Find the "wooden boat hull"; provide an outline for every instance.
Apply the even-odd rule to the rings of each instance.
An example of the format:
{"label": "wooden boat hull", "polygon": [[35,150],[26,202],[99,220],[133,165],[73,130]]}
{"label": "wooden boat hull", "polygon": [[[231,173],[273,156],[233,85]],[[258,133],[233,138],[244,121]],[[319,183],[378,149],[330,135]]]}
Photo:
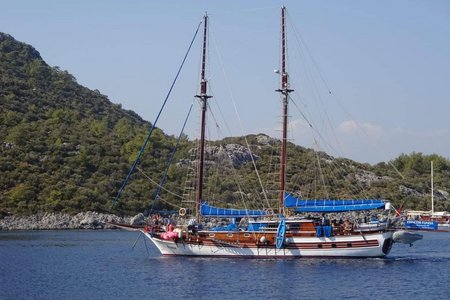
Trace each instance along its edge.
{"label": "wooden boat hull", "polygon": [[[203,237],[201,231],[198,237],[193,237],[189,240],[164,240],[155,235],[153,237],[148,231],[142,231],[146,237],[150,239],[164,256],[194,256],[217,257],[272,258],[326,257],[382,257],[388,254],[392,245],[392,232],[383,232],[360,235],[325,237],[287,237],[283,247],[278,249],[274,243],[262,243],[257,239],[252,241],[233,242],[219,239],[206,235]],[[269,242],[272,237],[268,237]]]}

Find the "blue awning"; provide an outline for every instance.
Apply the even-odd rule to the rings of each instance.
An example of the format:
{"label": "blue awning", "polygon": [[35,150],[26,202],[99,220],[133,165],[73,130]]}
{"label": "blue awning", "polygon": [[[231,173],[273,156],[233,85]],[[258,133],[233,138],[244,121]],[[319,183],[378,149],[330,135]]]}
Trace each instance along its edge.
{"label": "blue awning", "polygon": [[344,200],[340,200],[322,199],[318,200],[308,199],[299,199],[285,192],[285,198],[284,200],[286,208],[295,208],[295,212],[333,212],[356,211],[367,210],[380,209],[385,207],[385,201],[377,199],[366,199]]}
{"label": "blue awning", "polygon": [[253,217],[269,215],[271,214],[268,211],[264,210],[254,210],[236,209],[232,209],[220,208],[208,205],[206,202],[202,202],[201,205],[201,215],[203,216],[226,217]]}

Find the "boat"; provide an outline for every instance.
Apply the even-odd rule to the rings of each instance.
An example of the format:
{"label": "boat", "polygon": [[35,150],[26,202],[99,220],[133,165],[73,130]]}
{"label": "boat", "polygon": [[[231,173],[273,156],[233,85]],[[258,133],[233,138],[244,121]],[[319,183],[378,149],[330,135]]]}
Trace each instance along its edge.
{"label": "boat", "polygon": [[[181,208],[178,215],[186,221],[175,224],[162,222],[157,219],[140,230],[156,246],[163,256],[241,257],[250,258],[284,258],[319,257],[383,257],[389,253],[394,242],[393,235],[395,231],[388,219],[383,222],[375,222],[371,224],[363,224],[351,223],[347,220],[341,224],[331,223],[327,216],[330,212],[335,214],[371,210],[392,210],[389,201],[374,199],[339,200],[327,199],[305,199],[297,197],[285,190],[286,171],[287,123],[289,96],[294,90],[290,88],[289,77],[286,68],[286,9],[283,5],[281,9],[281,66],[279,71],[281,87],[276,90],[281,96],[282,111],[281,164],[279,182],[278,207],[256,210],[212,207],[203,197],[203,185],[205,153],[205,117],[208,107],[208,82],[205,76],[205,65],[207,49],[208,15],[203,16],[203,30],[200,85],[199,93],[195,97],[199,99],[201,110],[200,142],[198,147],[199,157],[197,168],[195,206],[190,217],[188,209]],[[207,218],[218,218],[231,220],[228,224],[212,228],[206,223]],[[419,238],[401,235],[398,241],[410,244]],[[323,216],[319,219],[299,216],[298,213],[309,213]]]}
{"label": "boat", "polygon": [[446,211],[434,211],[434,174],[433,161],[431,161],[431,210],[429,211],[411,210],[406,212],[407,219],[404,224],[406,229],[417,229],[417,227],[428,230],[446,229],[450,229],[450,214]]}
{"label": "boat", "polygon": [[432,210],[430,211],[411,210],[406,212],[407,218],[405,221],[405,227],[408,228],[411,226],[408,224],[428,224],[429,229],[446,229],[450,228],[449,222],[450,218],[450,214],[446,211],[442,211],[436,212]]}

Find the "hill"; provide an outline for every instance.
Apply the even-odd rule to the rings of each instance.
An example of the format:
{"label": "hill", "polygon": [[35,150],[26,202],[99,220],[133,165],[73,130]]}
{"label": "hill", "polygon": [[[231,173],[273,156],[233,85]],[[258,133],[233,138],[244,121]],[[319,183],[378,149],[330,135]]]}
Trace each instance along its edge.
{"label": "hill", "polygon": [[[83,211],[111,212],[130,215],[147,210],[152,203],[156,187],[155,182],[161,178],[176,139],[157,129],[152,136],[140,165],[117,205],[112,208],[112,201],[141,145],[149,125],[134,112],[122,109],[120,105],[113,103],[105,96],[80,85],[70,73],[47,65],[32,46],[19,42],[9,35],[0,32],[0,214],[31,214],[39,212],[54,212],[77,213]],[[404,203],[406,207],[420,209],[429,208],[430,181],[429,176],[429,161],[434,160],[437,202],[436,209],[450,209],[448,192],[450,188],[450,161],[437,155],[424,155],[417,153],[402,155],[393,161],[372,166],[340,158],[336,159],[326,154],[290,144],[289,151],[287,190],[312,198],[330,197],[386,198],[398,205]],[[263,183],[269,192],[268,201],[277,197],[270,193],[271,187],[275,190],[277,178],[276,160],[279,155],[279,141],[260,134],[247,136],[251,152],[245,147],[246,143],[243,137],[229,138],[211,143],[208,147],[205,189],[209,200],[232,206],[241,202],[243,196],[251,203],[260,202],[263,197],[259,182]],[[190,187],[185,175],[189,174],[195,166],[195,143],[184,136],[169,172],[165,187],[174,193],[163,192],[161,199],[157,204],[159,208],[176,209],[183,205],[177,196],[185,194]],[[260,174],[260,179],[255,175],[252,157]]]}
{"label": "hill", "polygon": [[[119,105],[111,103],[108,98],[97,91],[92,91],[78,84],[72,75],[55,67],[48,66],[33,47],[17,41],[9,35],[0,33],[0,141],[1,145],[0,168],[0,210],[4,213],[16,213],[23,214],[41,211],[55,211],[76,212],[86,210],[104,211],[110,206],[113,193],[117,190],[130,164],[130,160],[134,158],[149,124],[133,112],[122,109]],[[157,144],[153,159],[145,162],[156,170],[162,169],[159,159],[174,140],[158,130],[149,146],[150,148]],[[129,212],[145,209],[142,204],[125,197],[119,210]]]}

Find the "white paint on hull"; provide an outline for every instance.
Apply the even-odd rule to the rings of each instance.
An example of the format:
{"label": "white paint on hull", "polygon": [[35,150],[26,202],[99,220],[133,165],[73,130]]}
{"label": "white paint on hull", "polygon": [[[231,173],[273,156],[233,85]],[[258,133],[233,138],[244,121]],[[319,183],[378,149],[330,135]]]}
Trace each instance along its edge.
{"label": "white paint on hull", "polygon": [[382,249],[385,240],[392,237],[392,232],[388,232],[372,234],[367,234],[364,236],[340,236],[328,238],[302,237],[291,238],[287,240],[291,243],[325,243],[340,242],[351,243],[378,240],[378,246],[372,246],[337,248],[328,248],[322,249],[318,248],[312,249],[287,248],[277,249],[275,246],[271,247],[242,247],[226,245],[216,246],[218,245],[204,245],[186,244],[181,242],[175,243],[174,241],[162,240],[157,238],[151,237],[149,233],[143,232],[147,238],[151,240],[163,255],[188,256],[235,257],[263,258],[268,257],[284,258],[305,257],[381,257],[386,256]]}

